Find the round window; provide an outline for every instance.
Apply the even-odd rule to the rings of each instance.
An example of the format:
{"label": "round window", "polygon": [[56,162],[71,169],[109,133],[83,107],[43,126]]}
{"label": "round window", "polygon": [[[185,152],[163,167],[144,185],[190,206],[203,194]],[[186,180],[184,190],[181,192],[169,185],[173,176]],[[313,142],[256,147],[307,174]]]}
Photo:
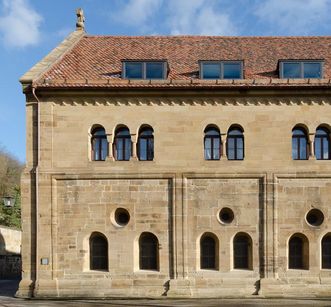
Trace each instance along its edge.
{"label": "round window", "polygon": [[128,224],[130,219],[130,215],[128,211],[126,209],[122,208],[117,208],[115,212],[115,221],[118,225],[123,226],[127,225]]}
{"label": "round window", "polygon": [[318,209],[311,209],[306,215],[306,220],[309,225],[314,226],[319,226],[323,223],[324,219],[324,214]]}
{"label": "round window", "polygon": [[233,220],[234,219],[234,215],[233,211],[229,208],[225,207],[226,208],[222,208],[219,213],[219,219],[222,223],[226,224],[230,224]]}

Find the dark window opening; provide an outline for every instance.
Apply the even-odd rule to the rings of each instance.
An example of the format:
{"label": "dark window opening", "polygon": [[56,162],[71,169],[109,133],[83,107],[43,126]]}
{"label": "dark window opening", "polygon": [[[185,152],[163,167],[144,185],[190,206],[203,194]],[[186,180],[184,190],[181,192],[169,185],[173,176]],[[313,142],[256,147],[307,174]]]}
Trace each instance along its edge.
{"label": "dark window opening", "polygon": [[153,129],[150,127],[145,127],[140,130],[139,135],[137,147],[138,151],[138,156],[139,160],[144,161],[152,161],[154,158],[154,142]]}
{"label": "dark window opening", "polygon": [[228,133],[227,136],[227,156],[228,160],[243,160],[244,158],[244,137],[243,132],[241,128],[230,128]]}
{"label": "dark window opening", "polygon": [[308,256],[309,258],[308,251],[309,251],[308,246],[308,240],[299,236],[295,235],[290,239],[289,244],[289,253],[288,257],[289,261],[289,269],[308,269]]}
{"label": "dark window opening", "polygon": [[95,161],[105,161],[108,154],[108,143],[106,133],[104,128],[102,127],[97,127],[92,130],[92,136],[91,140],[92,146],[92,160]]}
{"label": "dark window opening", "polygon": [[219,213],[219,218],[222,223],[229,224],[233,221],[234,217],[234,215],[233,211],[229,208],[225,207],[224,209],[223,207]]}
{"label": "dark window opening", "polygon": [[217,257],[216,258],[217,250],[217,246],[215,241],[213,237],[206,235],[201,238],[200,243],[200,265],[201,269],[216,269],[217,267],[216,261]]}
{"label": "dark window opening", "polygon": [[115,159],[119,161],[126,161],[130,160],[132,148],[131,137],[129,129],[126,127],[121,127],[116,130],[115,135],[115,139],[114,143],[115,149]]}
{"label": "dark window opening", "polygon": [[141,270],[158,270],[158,240],[154,234],[150,233],[144,233],[140,236],[139,241],[139,266]]}
{"label": "dark window opening", "polygon": [[219,129],[215,127],[207,127],[204,132],[205,132],[204,141],[204,152],[205,160],[219,160],[221,155],[221,138]]}
{"label": "dark window opening", "polygon": [[128,211],[126,209],[122,208],[117,208],[115,212],[115,220],[118,225],[123,226],[127,225],[129,223],[130,219],[130,215]]}
{"label": "dark window opening", "polygon": [[324,236],[322,240],[322,269],[331,269],[331,237],[328,233],[328,235]]}
{"label": "dark window opening", "polygon": [[251,240],[247,235],[243,234],[239,234],[235,236],[233,244],[234,248],[234,268],[237,269],[251,269],[251,264],[252,254],[251,256],[252,251]]}
{"label": "dark window opening", "polygon": [[330,146],[330,135],[328,130],[324,128],[318,128],[316,131],[314,144],[314,148],[315,156],[317,160],[330,160],[330,151],[331,153]]}
{"label": "dark window opening", "polygon": [[203,79],[241,79],[243,76],[243,63],[240,61],[201,61],[200,64],[200,77]]}
{"label": "dark window opening", "polygon": [[90,238],[90,269],[93,270],[108,270],[108,245],[107,240],[103,235],[99,234],[92,234]]}
{"label": "dark window opening", "polygon": [[308,146],[308,140],[307,135],[303,129],[299,128],[294,128],[292,131],[292,156],[293,160],[307,160],[308,158],[309,147]]}

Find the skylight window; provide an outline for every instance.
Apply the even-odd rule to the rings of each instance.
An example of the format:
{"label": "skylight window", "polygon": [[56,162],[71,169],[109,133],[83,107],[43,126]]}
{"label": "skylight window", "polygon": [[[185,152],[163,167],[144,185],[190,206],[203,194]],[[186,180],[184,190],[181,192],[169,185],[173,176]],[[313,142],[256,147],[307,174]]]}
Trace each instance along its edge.
{"label": "skylight window", "polygon": [[134,61],[124,61],[123,64],[123,78],[130,79],[165,79],[166,77],[166,62],[162,61],[152,61],[148,62],[142,61],[144,62]]}
{"label": "skylight window", "polygon": [[243,65],[242,61],[201,61],[200,64],[200,78],[205,79],[242,79],[243,77]]}
{"label": "skylight window", "polygon": [[280,78],[322,78],[323,76],[323,62],[321,61],[283,61],[281,62],[280,63]]}

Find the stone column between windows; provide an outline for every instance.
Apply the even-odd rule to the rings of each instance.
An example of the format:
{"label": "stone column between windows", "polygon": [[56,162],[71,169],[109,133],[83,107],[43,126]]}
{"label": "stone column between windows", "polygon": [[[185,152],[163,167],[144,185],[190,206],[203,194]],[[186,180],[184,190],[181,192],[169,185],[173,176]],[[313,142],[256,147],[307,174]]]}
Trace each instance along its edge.
{"label": "stone column between windows", "polygon": [[221,149],[222,147],[221,152],[221,157],[225,157],[223,158],[227,159],[226,145],[227,141],[226,143],[226,136],[228,135],[224,134],[221,134],[221,140],[222,144]]}
{"label": "stone column between windows", "polygon": [[314,151],[314,143],[315,133],[309,133],[309,157],[312,159],[316,159]]}
{"label": "stone column between windows", "polygon": [[133,160],[138,160],[137,153],[137,134],[131,134],[132,148],[132,156]]}
{"label": "stone column between windows", "polygon": [[108,143],[108,150],[107,159],[113,160],[114,157],[113,152],[113,141],[112,134],[107,134],[107,140],[111,140]]}

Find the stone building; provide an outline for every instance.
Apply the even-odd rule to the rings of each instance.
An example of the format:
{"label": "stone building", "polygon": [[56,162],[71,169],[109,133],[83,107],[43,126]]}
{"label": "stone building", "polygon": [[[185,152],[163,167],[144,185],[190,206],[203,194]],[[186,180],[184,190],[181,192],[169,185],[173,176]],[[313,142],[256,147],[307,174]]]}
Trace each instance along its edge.
{"label": "stone building", "polygon": [[43,297],[148,297],[168,296],[173,297],[290,296],[327,296],[331,294],[331,163],[330,159],[331,87],[331,37],[238,37],[170,36],[133,37],[125,36],[97,36],[85,34],[83,21],[81,17],[76,30],[55,49],[21,78],[26,99],[27,145],[27,163],[22,180],[23,210],[23,276],[17,295]]}
{"label": "stone building", "polygon": [[19,279],[21,274],[21,231],[17,229],[12,228],[0,225],[0,279]]}

